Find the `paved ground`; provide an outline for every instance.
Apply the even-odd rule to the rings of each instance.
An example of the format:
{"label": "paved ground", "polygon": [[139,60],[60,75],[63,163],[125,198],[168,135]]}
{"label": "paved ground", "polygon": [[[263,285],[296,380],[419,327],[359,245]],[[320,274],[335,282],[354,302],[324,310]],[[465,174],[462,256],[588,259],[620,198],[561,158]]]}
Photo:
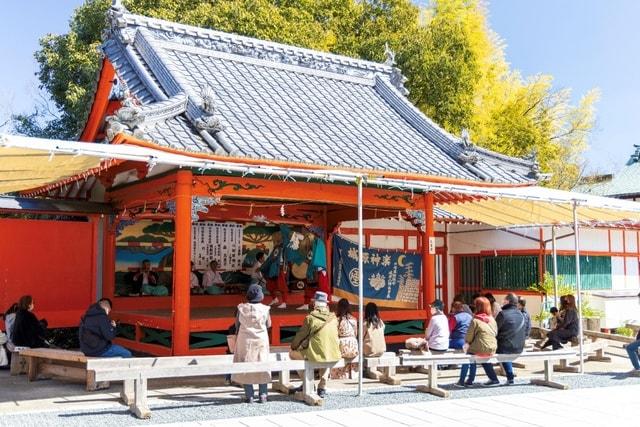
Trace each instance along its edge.
{"label": "paved ground", "polygon": [[[10,377],[6,372],[0,372],[0,426],[32,426],[66,425],[73,426],[98,425],[102,427],[166,423],[178,423],[228,420],[229,425],[240,425],[235,418],[242,417],[244,425],[268,425],[282,418],[282,425],[292,425],[293,420],[287,420],[287,416],[301,418],[311,424],[329,419],[340,422],[342,416],[336,417],[335,410],[342,414],[359,414],[351,408],[367,408],[356,420],[345,424],[352,425],[361,419],[368,420],[388,404],[408,404],[408,411],[438,402],[433,408],[425,409],[446,418],[446,413],[457,414],[453,408],[464,408],[469,421],[481,414],[468,408],[477,399],[537,399],[547,394],[549,389],[528,385],[528,378],[537,375],[542,366],[533,364],[524,370],[519,370],[516,385],[492,388],[454,389],[451,384],[455,382],[458,371],[444,371],[441,385],[452,390],[452,400],[443,401],[431,395],[415,392],[415,385],[425,381],[425,376],[414,373],[402,373],[403,387],[380,386],[377,382],[366,380],[366,397],[357,398],[354,393],[355,381],[331,381],[329,395],[323,408],[312,408],[279,394],[271,394],[269,403],[265,405],[240,403],[243,394],[239,388],[221,386],[220,378],[185,382],[152,382],[149,403],[153,414],[151,420],[136,420],[118,401],[120,385],[114,385],[109,392],[86,393],[80,385],[52,379],[29,384],[24,376]],[[558,378],[578,393],[588,393],[588,389],[607,398],[614,396],[609,391],[629,387],[640,387],[640,378],[627,378],[630,365],[619,345],[613,344],[607,352],[614,357],[612,363],[590,362],[586,364],[588,375],[564,375]],[[572,392],[558,392],[570,402],[577,397]],[[624,399],[605,407],[624,409]],[[269,415],[269,421],[247,418],[259,415]],[[638,396],[639,389],[632,388],[633,393],[625,392],[624,396]],[[398,408],[388,410],[399,421],[404,418],[395,415]],[[388,424],[382,418],[377,424]],[[612,387],[605,392],[601,387]],[[477,381],[485,381],[482,376]]]}

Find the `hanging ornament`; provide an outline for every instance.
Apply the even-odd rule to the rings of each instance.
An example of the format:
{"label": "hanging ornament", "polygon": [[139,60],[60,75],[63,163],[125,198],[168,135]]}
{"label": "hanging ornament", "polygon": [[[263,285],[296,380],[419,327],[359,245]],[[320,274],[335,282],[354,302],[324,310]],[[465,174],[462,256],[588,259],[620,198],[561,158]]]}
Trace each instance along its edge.
{"label": "hanging ornament", "polygon": [[285,204],[281,205],[280,210],[280,215],[281,217],[285,217],[286,215],[285,209],[285,205],[283,205]]}

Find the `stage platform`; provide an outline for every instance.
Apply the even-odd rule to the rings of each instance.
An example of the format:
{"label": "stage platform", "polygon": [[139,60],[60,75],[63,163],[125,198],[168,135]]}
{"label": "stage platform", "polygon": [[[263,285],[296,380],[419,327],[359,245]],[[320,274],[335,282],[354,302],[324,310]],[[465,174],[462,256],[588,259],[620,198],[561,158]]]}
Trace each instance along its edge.
{"label": "stage platform", "polygon": [[[135,308],[154,304],[158,298],[132,297],[122,301],[116,301],[111,317],[119,323],[117,342],[137,352],[160,356],[172,355],[171,335],[172,325],[172,310],[168,307]],[[235,305],[218,306],[214,305],[201,305],[202,301],[210,298],[196,296],[192,302],[200,298],[197,304],[192,304],[190,311],[190,354],[223,354],[227,352],[226,337],[229,329],[235,320]],[[380,308],[381,316],[386,325],[385,332],[388,343],[404,342],[407,338],[424,334],[424,322],[426,318],[426,310],[419,310]],[[295,310],[303,303],[301,299],[296,298],[296,304],[291,304],[285,309],[271,308],[272,327],[270,333],[270,341],[272,345],[284,345],[289,344],[308,312],[303,310]],[[164,303],[170,302],[164,297]]]}

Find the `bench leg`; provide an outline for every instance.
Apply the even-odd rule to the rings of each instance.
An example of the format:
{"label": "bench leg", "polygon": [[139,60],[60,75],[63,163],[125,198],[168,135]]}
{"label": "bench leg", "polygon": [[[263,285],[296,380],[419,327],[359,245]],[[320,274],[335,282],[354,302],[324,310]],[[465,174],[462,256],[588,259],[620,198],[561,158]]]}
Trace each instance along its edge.
{"label": "bench leg", "polygon": [[10,375],[14,376],[23,374],[27,372],[27,363],[26,359],[17,352],[13,352],[11,358],[10,371]]}
{"label": "bench leg", "polygon": [[290,381],[290,371],[287,370],[279,372],[278,380],[272,385],[272,390],[280,392],[284,394],[289,394],[292,389],[295,388]]}
{"label": "bench leg", "polygon": [[365,371],[365,377],[374,380],[378,380],[382,381],[384,374],[376,369],[372,368],[367,368]]}
{"label": "bench leg", "polygon": [[135,381],[134,389],[134,393],[135,393],[133,406],[130,408],[137,418],[145,419],[150,418],[151,414],[147,404],[147,379],[140,376]]}
{"label": "bench leg", "polygon": [[122,390],[120,396],[122,401],[124,405],[130,406],[134,404],[134,379],[127,379],[123,381],[123,385]]}
{"label": "bench leg", "polygon": [[444,389],[438,387],[438,373],[437,366],[434,364],[428,366],[428,385],[420,385],[416,387],[416,391],[424,392],[432,394],[439,397],[448,398],[450,395],[448,391]]}
{"label": "bench leg", "polygon": [[[95,379],[95,371],[86,371],[86,391],[96,391],[110,388],[110,383],[107,381],[97,382]],[[85,368],[86,370],[86,365]]]}
{"label": "bench leg", "polygon": [[314,389],[314,369],[310,364],[306,364],[304,373],[303,386],[303,392],[296,392],[295,399],[298,400],[303,401],[309,405],[314,406],[320,406],[324,404],[323,400],[317,394]]}
{"label": "bench leg", "polygon": [[[553,369],[558,372],[564,372],[577,373],[579,372],[579,368],[574,366],[569,366],[567,359],[561,359],[559,365],[554,365]],[[545,363],[547,363],[546,360]]]}
{"label": "bench leg", "polygon": [[558,389],[565,390],[569,388],[568,385],[560,383],[553,381],[553,376],[554,370],[553,363],[548,360],[544,360],[544,380],[536,379],[531,379],[531,384],[536,385],[544,386]]}
{"label": "bench leg", "polygon": [[38,358],[34,357],[26,357],[27,370],[28,380],[30,381],[34,381],[38,379],[39,367],[40,360]]}
{"label": "bench leg", "polygon": [[612,361],[611,357],[607,356],[604,355],[604,348],[600,348],[595,351],[595,355],[591,355],[586,358],[586,361],[611,362]]}
{"label": "bench leg", "polygon": [[390,366],[388,367],[382,367],[382,375],[380,379],[381,382],[391,385],[400,385],[401,381],[399,377],[396,376],[396,366]]}

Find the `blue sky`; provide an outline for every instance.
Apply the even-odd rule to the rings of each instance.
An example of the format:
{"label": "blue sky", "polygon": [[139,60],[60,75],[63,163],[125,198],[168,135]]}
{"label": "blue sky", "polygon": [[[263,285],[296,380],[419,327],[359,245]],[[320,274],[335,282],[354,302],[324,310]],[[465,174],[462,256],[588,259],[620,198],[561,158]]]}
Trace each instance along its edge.
{"label": "blue sky", "polygon": [[[635,126],[640,123],[640,32],[636,21],[640,14],[640,0],[489,0],[488,5],[490,25],[506,42],[507,60],[524,75],[546,73],[554,75],[556,87],[573,87],[575,99],[591,88],[601,88],[601,99],[598,105],[598,123],[590,142],[591,147],[586,154],[589,170],[610,171],[619,168],[632,152],[632,143],[640,143]],[[38,48],[37,39],[47,32],[60,33],[66,32],[73,9],[81,4],[83,0],[27,0],[4,2],[2,9],[3,24],[0,28],[0,56],[3,60],[0,69],[0,125],[9,111],[29,111],[37,92],[36,64],[32,54]]]}

